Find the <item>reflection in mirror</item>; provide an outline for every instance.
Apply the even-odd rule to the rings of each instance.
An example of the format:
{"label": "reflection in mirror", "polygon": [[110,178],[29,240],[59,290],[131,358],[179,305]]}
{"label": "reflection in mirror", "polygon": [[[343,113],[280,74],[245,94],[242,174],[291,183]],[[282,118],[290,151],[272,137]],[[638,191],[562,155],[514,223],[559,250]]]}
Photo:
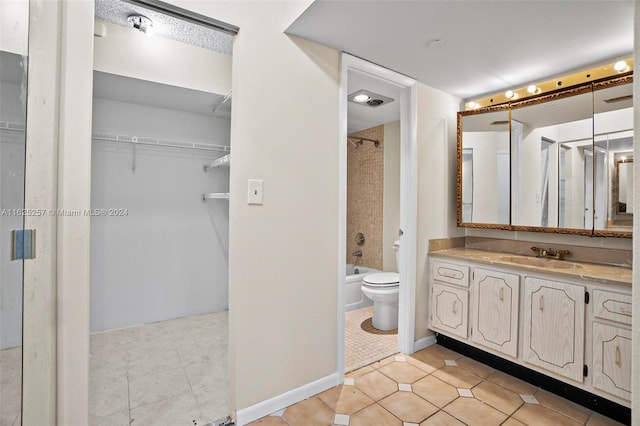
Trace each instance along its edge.
{"label": "reflection in mirror", "polygon": [[614,196],[617,215],[633,215],[633,159],[621,159],[616,162],[617,166],[617,173],[616,180],[614,183],[614,195],[617,191],[617,197]]}
{"label": "reflection in mirror", "polygon": [[0,410],[0,424],[20,424],[22,367],[22,318],[23,260],[12,260],[9,241],[12,230],[19,230],[23,228],[23,216],[18,212],[24,208],[25,137],[27,78],[27,57],[5,51],[0,51],[0,205],[3,211],[0,221],[0,234],[4,240],[0,250],[0,328],[0,376],[2,380],[0,392],[1,405]]}
{"label": "reflection in mirror", "polygon": [[633,222],[633,215],[631,209],[633,201],[633,175],[631,171],[633,166],[633,126],[632,83],[618,85],[594,90],[594,202],[594,229],[602,231],[618,231],[629,232]]}
{"label": "reflection in mirror", "polygon": [[462,159],[460,180],[461,184],[462,204],[461,208],[462,222],[481,224],[509,224],[510,219],[509,204],[510,189],[509,150],[509,115],[507,110],[501,110],[487,113],[466,115],[462,116]]}
{"label": "reflection in mirror", "polygon": [[578,94],[557,99],[553,98],[545,102],[534,101],[515,104],[512,111],[511,133],[512,198],[512,226],[584,229],[590,229],[590,204],[586,195],[585,178],[586,165],[592,145],[592,94],[583,88]]}

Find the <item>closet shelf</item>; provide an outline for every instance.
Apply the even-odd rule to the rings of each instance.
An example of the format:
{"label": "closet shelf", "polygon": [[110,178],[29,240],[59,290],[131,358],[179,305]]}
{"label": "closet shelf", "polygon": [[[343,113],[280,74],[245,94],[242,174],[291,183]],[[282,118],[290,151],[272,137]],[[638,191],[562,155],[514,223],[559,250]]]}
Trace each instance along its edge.
{"label": "closet shelf", "polygon": [[202,196],[202,200],[205,201],[208,199],[229,199],[229,193],[204,193]]}
{"label": "closet shelf", "polygon": [[180,141],[147,137],[123,135],[107,133],[92,133],[92,139],[107,142],[129,143],[135,145],[143,145],[161,147],[178,148],[205,151],[226,152],[230,152],[230,147],[226,145],[219,145],[185,141]]}
{"label": "closet shelf", "polygon": [[222,167],[224,166],[229,167],[230,165],[230,154],[228,154],[216,159],[210,163],[204,166],[204,170],[205,172],[210,169],[213,168]]}

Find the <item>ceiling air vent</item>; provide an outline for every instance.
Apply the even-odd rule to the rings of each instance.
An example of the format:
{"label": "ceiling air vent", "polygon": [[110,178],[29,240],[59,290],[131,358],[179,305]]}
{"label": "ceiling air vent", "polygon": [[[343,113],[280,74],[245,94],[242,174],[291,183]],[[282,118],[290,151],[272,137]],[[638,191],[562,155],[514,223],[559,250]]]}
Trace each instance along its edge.
{"label": "ceiling air vent", "polygon": [[394,101],[394,99],[367,90],[361,89],[353,93],[348,96],[348,101],[365,106],[374,107],[378,107],[384,104],[387,104]]}

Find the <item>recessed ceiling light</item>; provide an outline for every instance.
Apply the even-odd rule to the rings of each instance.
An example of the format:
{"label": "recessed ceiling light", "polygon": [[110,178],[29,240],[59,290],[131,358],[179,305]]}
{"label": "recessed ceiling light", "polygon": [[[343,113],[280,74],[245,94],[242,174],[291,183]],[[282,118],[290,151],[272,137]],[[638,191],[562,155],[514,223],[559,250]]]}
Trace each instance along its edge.
{"label": "recessed ceiling light", "polygon": [[353,100],[354,102],[363,103],[368,101],[371,99],[368,95],[364,94],[359,94],[355,96],[354,95]]}

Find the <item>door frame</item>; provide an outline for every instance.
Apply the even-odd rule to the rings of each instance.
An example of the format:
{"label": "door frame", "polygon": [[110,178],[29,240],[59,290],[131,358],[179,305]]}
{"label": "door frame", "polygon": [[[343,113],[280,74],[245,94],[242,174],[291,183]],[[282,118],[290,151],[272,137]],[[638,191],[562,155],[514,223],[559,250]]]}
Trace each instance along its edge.
{"label": "door frame", "polygon": [[417,83],[414,79],[342,52],[341,57],[341,68],[339,94],[338,174],[338,235],[337,320],[337,361],[339,382],[344,382],[345,366],[345,306],[346,246],[347,184],[347,111],[347,87],[349,71],[356,71],[385,81],[402,89],[400,100],[401,142],[400,193],[400,228],[403,232],[400,238],[400,255],[398,268],[401,274],[399,296],[398,351],[409,354],[415,352],[415,307],[417,236]]}

